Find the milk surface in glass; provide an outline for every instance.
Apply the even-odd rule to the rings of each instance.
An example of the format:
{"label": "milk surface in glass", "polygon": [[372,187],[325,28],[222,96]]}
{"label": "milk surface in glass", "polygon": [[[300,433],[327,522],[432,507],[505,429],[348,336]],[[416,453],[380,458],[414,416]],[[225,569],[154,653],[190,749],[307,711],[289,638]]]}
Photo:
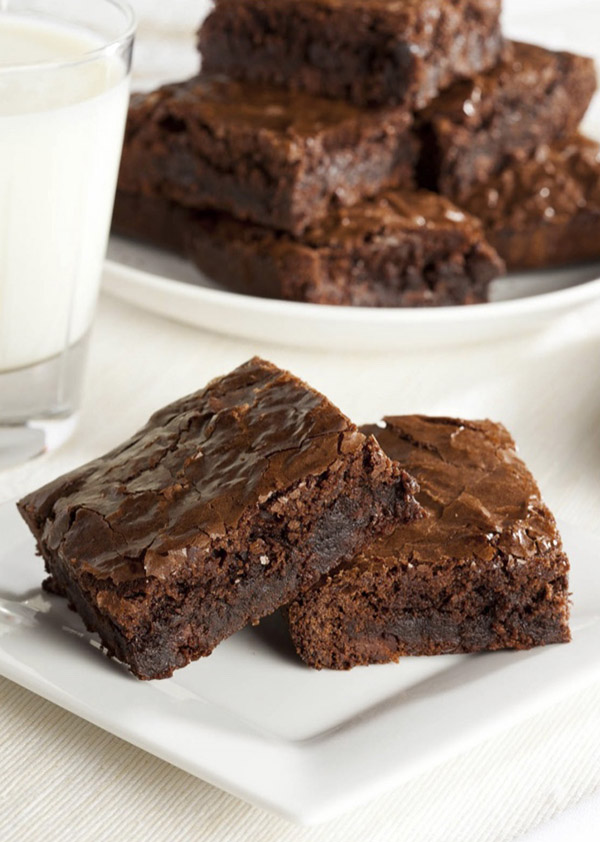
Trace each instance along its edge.
{"label": "milk surface in glass", "polygon": [[[128,69],[118,55],[91,56],[103,46],[96,35],[74,28],[0,12],[0,372],[12,371],[53,358],[83,338],[90,326],[98,290],[111,213],[128,99]],[[64,64],[56,73],[49,67],[25,67],[51,61]]]}

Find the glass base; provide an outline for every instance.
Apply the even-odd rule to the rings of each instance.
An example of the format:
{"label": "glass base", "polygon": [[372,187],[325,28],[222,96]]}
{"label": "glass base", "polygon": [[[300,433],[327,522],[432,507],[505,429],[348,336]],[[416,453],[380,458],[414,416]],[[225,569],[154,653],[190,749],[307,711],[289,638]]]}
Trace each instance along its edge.
{"label": "glass base", "polygon": [[17,426],[8,426],[0,425],[0,470],[16,466],[61,446],[72,434],[77,426],[78,414],[74,414],[65,419],[45,421],[31,421],[27,425]]}
{"label": "glass base", "polygon": [[87,336],[54,358],[30,366],[0,373],[0,469],[16,465],[62,445],[75,430],[88,345]]}

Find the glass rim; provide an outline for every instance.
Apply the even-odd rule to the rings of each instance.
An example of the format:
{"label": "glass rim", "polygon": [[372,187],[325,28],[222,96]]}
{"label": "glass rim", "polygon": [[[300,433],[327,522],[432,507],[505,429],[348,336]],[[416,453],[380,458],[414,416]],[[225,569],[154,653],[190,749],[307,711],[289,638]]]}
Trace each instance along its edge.
{"label": "glass rim", "polygon": [[56,70],[67,67],[71,67],[86,63],[97,59],[132,40],[135,34],[137,23],[136,15],[128,0],[92,0],[94,2],[112,6],[124,13],[125,17],[123,32],[100,46],[70,59],[43,61],[24,64],[0,65],[0,76],[4,74],[45,70]]}

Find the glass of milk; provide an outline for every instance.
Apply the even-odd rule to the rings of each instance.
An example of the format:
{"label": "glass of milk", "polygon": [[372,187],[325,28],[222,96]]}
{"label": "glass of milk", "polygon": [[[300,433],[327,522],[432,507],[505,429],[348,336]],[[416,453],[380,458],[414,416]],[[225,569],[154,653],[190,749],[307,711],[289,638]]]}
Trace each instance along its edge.
{"label": "glass of milk", "polygon": [[83,372],[109,230],[128,102],[134,19],[130,6],[120,0],[0,0],[0,468],[15,464],[63,442],[75,426],[80,397]]}

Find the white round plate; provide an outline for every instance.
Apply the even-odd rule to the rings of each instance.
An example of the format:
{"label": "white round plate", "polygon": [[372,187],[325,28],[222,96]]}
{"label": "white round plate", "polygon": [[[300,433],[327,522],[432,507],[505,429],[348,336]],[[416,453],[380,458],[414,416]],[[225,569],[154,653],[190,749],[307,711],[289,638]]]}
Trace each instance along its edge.
{"label": "white round plate", "polygon": [[270,341],[278,344],[344,350],[387,350],[430,347],[488,340],[538,329],[560,314],[600,297],[600,264],[571,267],[567,269],[510,276],[492,283],[492,303],[466,307],[420,308],[387,308],[339,307],[272,300],[228,292],[218,287],[186,261],[149,247],[113,237],[110,244],[103,285],[105,291],[144,309],[196,327],[251,340]]}
{"label": "white round plate", "polygon": [[[184,261],[153,249],[114,238],[110,245],[104,281],[104,290],[146,310],[201,328],[252,340],[271,341],[280,344],[343,350],[385,350],[451,346],[460,343],[486,341],[539,329],[570,310],[600,298],[600,265],[573,267],[563,270],[517,275],[497,281],[492,286],[492,303],[476,306],[427,309],[381,309],[336,307],[270,300],[235,294],[218,287]],[[555,49],[569,49],[598,56],[600,52],[597,35],[600,18],[600,3],[596,0],[504,0],[504,28],[509,37],[536,42]],[[584,131],[600,140],[600,97],[596,97],[584,124]],[[161,68],[150,66],[138,82],[146,86]],[[156,61],[155,45],[146,57],[151,64]],[[181,43],[175,42],[172,55],[182,53]],[[197,58],[190,44],[190,60]]]}

